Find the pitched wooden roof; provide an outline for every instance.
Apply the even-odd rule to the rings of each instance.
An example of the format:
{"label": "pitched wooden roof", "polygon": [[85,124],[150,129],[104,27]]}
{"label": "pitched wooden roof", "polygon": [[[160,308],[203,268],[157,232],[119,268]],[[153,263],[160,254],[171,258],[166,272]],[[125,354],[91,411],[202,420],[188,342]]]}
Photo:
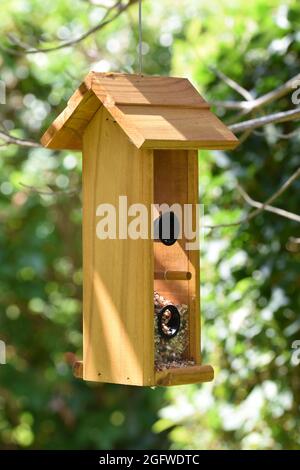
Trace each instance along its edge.
{"label": "pitched wooden roof", "polygon": [[110,73],[106,74],[90,72],[84,81],[69,100],[67,106],[44,134],[41,141],[44,146],[55,149],[73,149],[80,150],[82,146],[82,136],[87,125],[99,108],[105,106],[113,118],[119,125],[136,147],[161,149],[168,148],[187,148],[233,149],[238,144],[238,140],[226,126],[211,112],[208,104],[187,79],[180,78],[133,75]]}

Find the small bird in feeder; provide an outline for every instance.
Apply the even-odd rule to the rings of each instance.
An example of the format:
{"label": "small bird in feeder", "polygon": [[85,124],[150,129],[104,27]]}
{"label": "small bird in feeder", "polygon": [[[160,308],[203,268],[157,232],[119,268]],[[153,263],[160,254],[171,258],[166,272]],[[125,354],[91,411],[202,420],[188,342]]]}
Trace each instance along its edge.
{"label": "small bird in feeder", "polygon": [[[67,106],[44,134],[42,142],[46,148],[82,151],[83,158],[83,361],[75,365],[75,374],[85,380],[143,386],[164,386],[211,381],[214,375],[212,366],[202,364],[200,338],[199,250],[188,248],[186,234],[180,237],[175,214],[169,216],[171,231],[166,237],[161,228],[163,213],[160,217],[156,237],[119,237],[99,239],[96,232],[99,205],[116,206],[120,196],[126,196],[129,204],[141,204],[151,212],[151,205],[185,206],[198,204],[198,149],[234,149],[239,142],[228,128],[211,112],[209,105],[186,78],[178,78],[91,72],[69,100]],[[149,216],[149,225],[155,225],[155,221]]]}

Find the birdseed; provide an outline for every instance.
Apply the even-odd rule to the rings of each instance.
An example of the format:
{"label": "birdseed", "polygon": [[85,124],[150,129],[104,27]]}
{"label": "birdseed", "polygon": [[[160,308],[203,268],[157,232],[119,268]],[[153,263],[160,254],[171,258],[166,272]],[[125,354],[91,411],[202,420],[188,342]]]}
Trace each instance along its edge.
{"label": "birdseed", "polygon": [[[187,360],[186,356],[187,356],[189,340],[188,323],[188,306],[184,304],[175,304],[161,295],[157,292],[154,292],[154,304],[155,326],[155,332],[154,336],[155,340],[155,368],[159,371],[175,367],[186,367],[194,365],[194,361]],[[159,314],[164,307],[174,305],[178,310],[180,317],[180,327],[176,336],[170,338],[163,336],[159,330],[158,322]],[[168,334],[168,322],[171,316],[170,311],[166,310],[163,315],[161,325],[163,333]]]}

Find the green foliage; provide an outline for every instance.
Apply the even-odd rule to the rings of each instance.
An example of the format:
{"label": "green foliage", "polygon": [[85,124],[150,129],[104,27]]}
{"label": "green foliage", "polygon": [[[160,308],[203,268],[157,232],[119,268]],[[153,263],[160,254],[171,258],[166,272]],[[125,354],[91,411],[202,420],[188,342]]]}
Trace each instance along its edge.
{"label": "green foliage", "polygon": [[[170,402],[160,413],[161,418],[155,426],[156,431],[173,426],[170,435],[173,448],[264,449],[297,449],[300,443],[299,424],[300,390],[299,367],[291,365],[292,343],[300,335],[299,308],[299,255],[286,250],[289,237],[300,235],[297,224],[264,212],[252,222],[237,228],[223,229],[208,233],[202,251],[202,294],[204,360],[217,365],[214,384],[190,387],[187,395],[179,388],[170,390],[166,395]],[[185,33],[174,45],[173,67],[176,74],[188,73],[211,100],[240,99],[238,95],[217,79],[209,70],[209,66],[214,66],[254,93],[262,94],[282,84],[299,70],[299,36],[297,29],[300,11],[298,2],[262,1],[251,2],[211,2],[202,7],[200,15],[188,22]],[[299,136],[289,141],[278,138],[278,134],[291,132],[297,125],[289,123],[282,126],[267,126],[261,135],[253,135],[234,152],[224,154],[220,152],[202,153],[200,176],[200,188],[206,209],[206,223],[229,223],[237,220],[248,210],[236,189],[238,181],[255,200],[264,201],[299,167]],[[276,201],[277,205],[298,214],[299,185],[298,180],[286,194]],[[290,95],[266,109],[270,112],[294,108]]]}
{"label": "green foliage", "polygon": [[[300,236],[297,224],[264,212],[250,224],[207,233],[202,250],[202,297],[204,362],[216,365],[216,378],[213,384],[156,390],[84,383],[73,379],[69,365],[73,357],[81,354],[82,277],[81,268],[81,201],[80,197],[81,157],[73,152],[54,152],[11,146],[0,148],[0,339],[7,342],[7,365],[0,367],[0,448],[146,448],[259,448],[300,448],[299,417],[300,395],[299,368],[291,364],[292,342],[300,337],[299,306],[299,255],[286,249],[289,236]],[[262,94],[281,84],[299,71],[299,31],[300,9],[298,0],[254,0],[250,2],[232,0],[201,2],[187,0],[144,2],[144,73],[189,76],[209,100],[241,99],[212,73],[210,67],[215,66],[254,93]],[[109,26],[76,47],[45,54],[15,56],[1,50],[0,77],[7,85],[7,105],[0,105],[1,122],[14,135],[38,140],[42,132],[64,106],[65,102],[89,69],[137,71],[137,9],[132,8]],[[261,135],[253,134],[235,153],[203,152],[201,156],[200,187],[202,201],[206,206],[206,223],[225,223],[235,221],[248,210],[235,188],[237,179],[255,200],[265,201],[299,166],[299,137],[289,140],[279,139],[277,132],[291,132],[297,124],[288,123],[281,126],[267,126]],[[75,37],[100,20],[105,12],[98,1],[68,0],[2,0],[1,36],[18,31],[23,42],[42,47]],[[275,204],[298,213],[299,181]],[[76,194],[40,195],[28,190],[20,183],[46,190],[66,190],[78,188]],[[268,107],[269,111],[289,109],[294,106],[289,96]]]}

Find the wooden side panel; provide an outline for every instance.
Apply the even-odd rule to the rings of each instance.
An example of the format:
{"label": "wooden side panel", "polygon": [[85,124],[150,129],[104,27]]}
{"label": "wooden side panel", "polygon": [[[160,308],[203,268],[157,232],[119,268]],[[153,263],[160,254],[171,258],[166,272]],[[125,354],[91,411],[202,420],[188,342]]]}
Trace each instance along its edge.
{"label": "wooden side panel", "polygon": [[[188,358],[194,360],[196,364],[201,364],[200,351],[200,296],[199,273],[199,250],[187,250],[187,240],[183,229],[182,238],[171,246],[166,246],[158,241],[154,243],[154,268],[156,275],[156,279],[154,283],[154,289],[174,303],[184,303],[189,305],[189,345]],[[193,221],[195,221],[196,204],[198,204],[198,151],[174,150],[155,150],[154,155],[154,204],[180,204],[184,213],[184,204],[193,204]],[[179,280],[177,275],[177,280],[166,280],[169,272],[184,272],[192,274],[185,280]],[[159,276],[159,273],[166,273],[166,276]]]}
{"label": "wooden side panel", "polygon": [[[197,250],[188,250],[188,257],[189,271],[192,275],[192,278],[189,284],[190,314],[190,349],[189,354],[196,364],[201,364],[201,339],[200,294],[200,257],[199,246]],[[192,218],[194,222],[194,229],[196,229],[195,225],[196,219],[197,204],[199,204],[198,157],[198,151],[188,151],[188,203],[193,205]]]}
{"label": "wooden side panel", "polygon": [[119,206],[119,196],[127,195],[128,199],[128,206],[134,203],[143,203],[150,206],[153,198],[153,156],[151,151],[140,151],[134,147],[103,106],[96,114],[88,126],[84,135],[83,176],[83,259],[84,281],[83,306],[84,321],[83,328],[84,341],[83,364],[83,378],[86,380],[136,385],[152,385],[154,381],[154,365],[153,274],[153,240],[110,239],[99,240],[96,235],[96,226],[101,218],[96,216],[96,208],[103,203]]}

